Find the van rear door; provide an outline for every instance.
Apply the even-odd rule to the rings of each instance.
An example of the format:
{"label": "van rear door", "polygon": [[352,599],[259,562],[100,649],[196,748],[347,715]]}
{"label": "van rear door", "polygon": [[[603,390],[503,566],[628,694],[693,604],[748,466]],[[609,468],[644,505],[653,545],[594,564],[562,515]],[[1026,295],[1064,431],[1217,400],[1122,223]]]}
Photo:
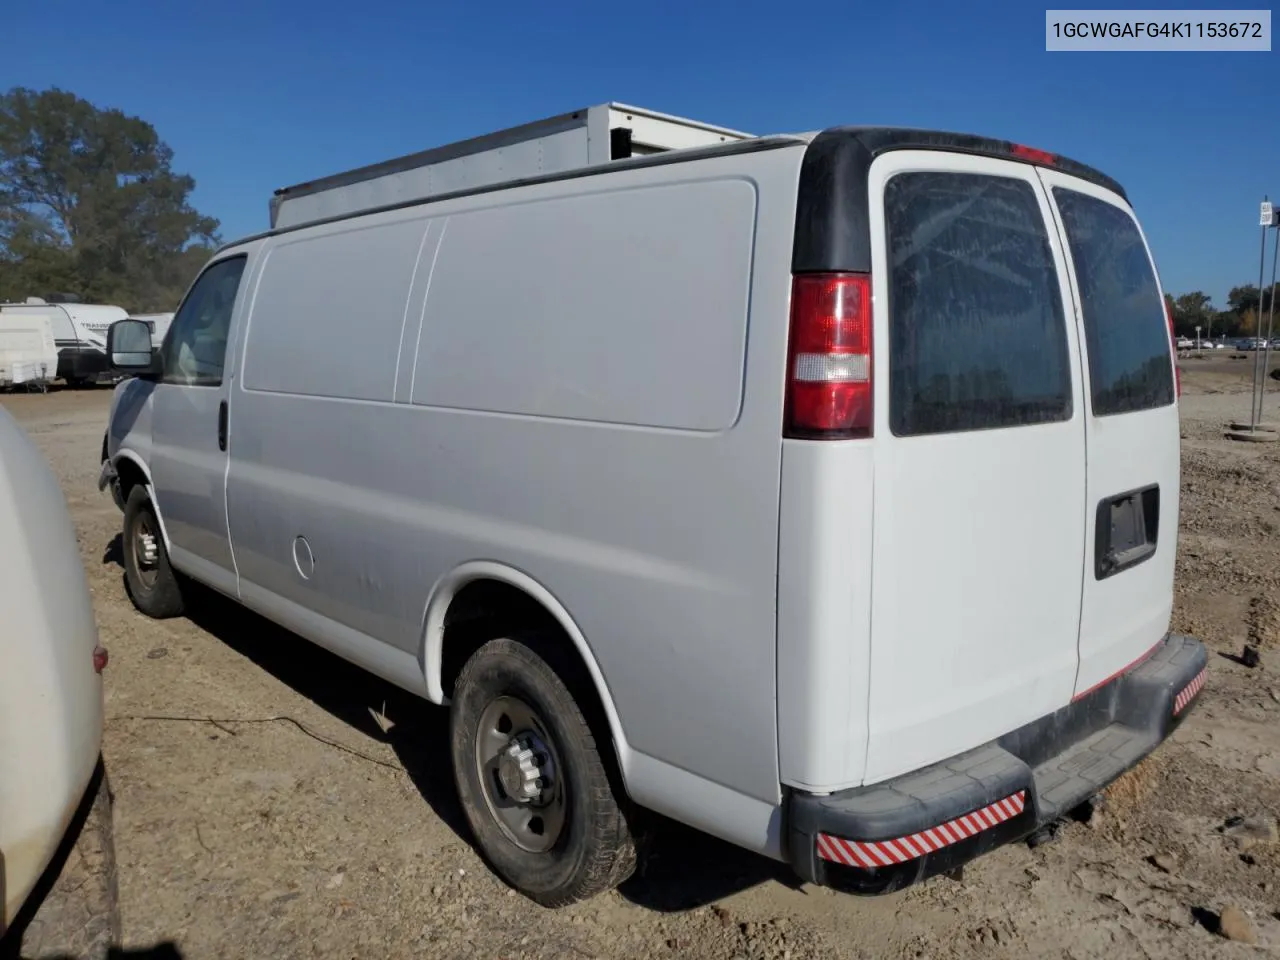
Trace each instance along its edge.
{"label": "van rear door", "polygon": [[871,674],[866,782],[882,780],[969,749],[1069,703],[1076,683],[1085,528],[1085,430],[1077,329],[1071,318],[1063,250],[1043,186],[1034,167],[1005,158],[899,149],[874,160],[869,175],[875,357],[874,505]]}
{"label": "van rear door", "polygon": [[1081,662],[1074,695],[1081,696],[1143,657],[1167,633],[1172,609],[1179,495],[1179,420],[1174,362],[1163,296],[1150,252],[1130,205],[1116,192],[1053,170],[1037,171],[1048,192],[1068,259],[1072,300],[1083,351],[1086,402],[1087,474],[1086,542],[1079,646]]}

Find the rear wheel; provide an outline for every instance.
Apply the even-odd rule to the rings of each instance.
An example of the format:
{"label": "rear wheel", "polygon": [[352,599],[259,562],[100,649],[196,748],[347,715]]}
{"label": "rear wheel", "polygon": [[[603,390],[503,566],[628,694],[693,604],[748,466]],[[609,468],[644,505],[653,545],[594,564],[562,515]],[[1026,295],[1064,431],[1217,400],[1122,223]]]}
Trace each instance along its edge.
{"label": "rear wheel", "polygon": [[536,650],[539,638],[493,640],[479,649],[463,667],[454,690],[451,713],[451,749],[454,773],[463,809],[480,850],[498,874],[519,891],[545,906],[559,906],[587,898],[620,884],[633,872],[636,861],[635,845],[622,807],[611,785],[607,765],[581,707],[560,676]]}
{"label": "rear wheel", "polygon": [[160,619],[180,616],[185,609],[178,576],[170,565],[156,513],[144,484],[136,483],[130,491],[125,503],[122,546],[126,581],[131,598],[137,609],[152,618]]}

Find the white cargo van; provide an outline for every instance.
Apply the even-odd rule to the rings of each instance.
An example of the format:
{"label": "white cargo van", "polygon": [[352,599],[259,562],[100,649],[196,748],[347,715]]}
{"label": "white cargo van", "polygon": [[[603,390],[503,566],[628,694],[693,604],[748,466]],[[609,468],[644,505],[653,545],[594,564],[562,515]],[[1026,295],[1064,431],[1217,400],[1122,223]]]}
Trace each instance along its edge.
{"label": "white cargo van", "polygon": [[1199,641],[1170,633],[1179,490],[1179,428],[1173,348],[1152,257],[1121,186],[1086,165],[982,136],[843,126],[808,135],[730,138],[640,157],[605,156],[545,175],[509,156],[509,181],[432,190],[432,154],[281,191],[276,228],[220,249],[188,293],[154,361],[145,325],[117,323],[108,348],[117,368],[140,374],[116,389],[101,472],[123,507],[126,573],[136,606],[153,617],[181,614],[186,579],[200,581],[391,682],[450,707],[455,781],[478,846],[502,877],[543,904],[562,904],[616,884],[633,870],[632,810],[654,810],[792,866],[807,881],[878,893],[942,872],[1064,816],[1150,752],[1180,723],[1204,682],[1207,657]]}

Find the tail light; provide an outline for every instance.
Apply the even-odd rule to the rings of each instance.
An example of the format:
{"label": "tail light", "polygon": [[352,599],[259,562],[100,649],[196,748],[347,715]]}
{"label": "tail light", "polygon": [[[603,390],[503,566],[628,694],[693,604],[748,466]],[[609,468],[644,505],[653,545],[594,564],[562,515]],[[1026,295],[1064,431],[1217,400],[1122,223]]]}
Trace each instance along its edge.
{"label": "tail light", "polygon": [[793,278],[788,362],[785,437],[815,439],[844,439],[872,437],[873,393],[871,279],[867,274],[824,273],[798,275]]}
{"label": "tail light", "polygon": [[1036,164],[1047,166],[1055,166],[1058,161],[1058,156],[1050,152],[1019,144],[1014,144],[1011,149],[1012,155],[1020,159]]}
{"label": "tail light", "polygon": [[1169,334],[1172,359],[1174,369],[1175,387],[1175,391],[1176,397],[1180,398],[1181,393],[1180,370],[1177,363],[1177,341],[1174,326],[1174,320],[1171,307],[1166,300],[1165,305]]}

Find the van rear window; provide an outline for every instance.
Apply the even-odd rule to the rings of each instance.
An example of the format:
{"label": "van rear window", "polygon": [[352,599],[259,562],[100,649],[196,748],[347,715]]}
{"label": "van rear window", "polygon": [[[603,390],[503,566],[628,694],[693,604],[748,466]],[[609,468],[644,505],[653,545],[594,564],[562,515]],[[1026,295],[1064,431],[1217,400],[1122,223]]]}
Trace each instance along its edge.
{"label": "van rear window", "polygon": [[1061,289],[1037,193],[1027,181],[997,176],[947,172],[913,172],[895,175],[884,188],[889,264],[890,427],[897,437],[1019,426],[1070,419],[1072,408],[1070,367]]}
{"label": "van rear window", "polygon": [[1052,191],[1065,227],[1081,301],[1090,374],[1092,411],[1097,416],[1127,413],[1170,405],[1174,402],[1174,385],[1166,316],[1148,253],[1133,217],[1115,205],[1077,191],[1057,187]]}

